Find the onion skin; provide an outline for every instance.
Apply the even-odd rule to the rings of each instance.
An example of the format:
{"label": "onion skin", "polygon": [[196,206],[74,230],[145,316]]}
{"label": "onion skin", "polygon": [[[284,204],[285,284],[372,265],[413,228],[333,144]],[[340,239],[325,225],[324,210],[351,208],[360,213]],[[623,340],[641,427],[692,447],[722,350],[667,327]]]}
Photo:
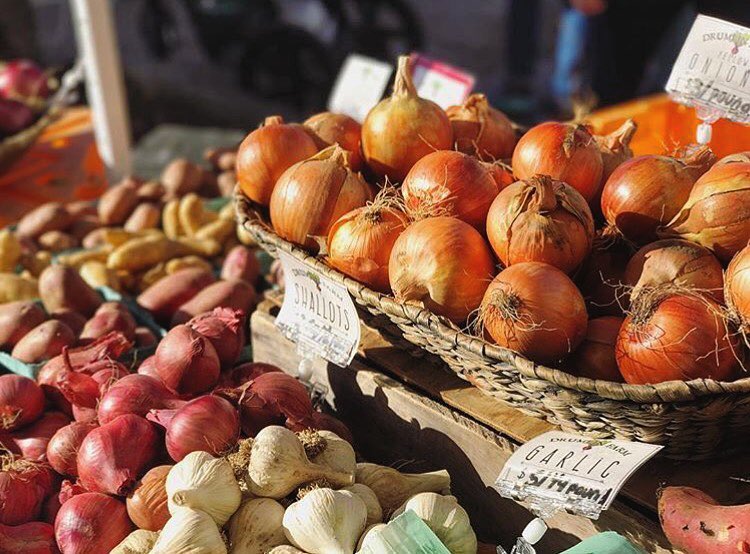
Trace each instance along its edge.
{"label": "onion skin", "polygon": [[608,224],[616,228],[630,241],[640,245],[644,245],[657,239],[657,230],[675,217],[690,195],[690,191],[697,178],[712,164],[715,158],[709,149],[703,148],[690,157],[684,160],[663,156],[649,155],[636,157],[620,165],[612,174],[603,187],[601,199],[601,210]]}
{"label": "onion skin", "polygon": [[463,104],[449,107],[446,112],[452,127],[456,150],[482,159],[492,161],[511,157],[517,141],[516,134],[511,122],[504,113],[492,107],[484,94],[475,93],[470,95]]}
{"label": "onion skin", "polygon": [[52,437],[47,445],[47,461],[53,469],[62,475],[70,477],[78,477],[76,460],[78,451],[82,442],[89,432],[99,426],[94,422],[73,422],[66,426],[59,429]]}
{"label": "onion skin", "polygon": [[476,159],[464,153],[453,151],[438,151],[426,155],[414,164],[404,180],[401,188],[407,212],[415,219],[438,215],[458,218],[480,230],[484,228],[489,208],[498,192],[498,188],[492,176],[484,165]]}
{"label": "onion skin", "polygon": [[45,399],[43,391],[32,379],[14,374],[0,375],[0,429],[10,431],[20,428],[31,423],[40,417],[44,409]]}
{"label": "onion skin", "polygon": [[107,424],[122,415],[131,414],[145,417],[151,409],[173,409],[183,405],[184,401],[180,400],[157,379],[148,375],[134,374],[125,377],[114,384],[103,396],[98,406],[97,413],[100,424]]}
{"label": "onion skin", "polygon": [[571,373],[580,377],[616,382],[623,382],[624,380],[618,368],[615,353],[615,345],[624,317],[607,316],[589,320],[586,335],[583,341],[566,362],[566,366],[570,368]]}
{"label": "onion skin", "polygon": [[373,199],[373,193],[369,184],[365,182],[361,175],[353,172],[349,169],[345,151],[337,145],[321,152],[315,156],[292,166],[279,178],[270,201],[270,218],[275,231],[283,238],[310,250],[315,250],[318,244],[312,237],[327,236],[332,225],[341,216]]}
{"label": "onion skin", "polygon": [[674,380],[711,379],[722,381],[732,380],[737,377],[740,364],[737,358],[740,354],[739,341],[726,330],[720,306],[708,298],[690,295],[675,294],[652,300],[636,317],[629,315],[623,323],[616,344],[616,356],[620,372],[628,384],[651,384]]}
{"label": "onion skin", "polygon": [[270,372],[259,376],[250,383],[240,400],[240,410],[243,432],[252,436],[265,426],[270,425],[269,421],[278,422],[283,425],[285,421],[300,425],[311,427],[313,423],[313,408],[309,394],[303,385],[295,378],[282,372]]}
{"label": "onion skin", "polygon": [[488,239],[497,256],[506,267],[518,263],[536,261],[550,264],[568,274],[579,267],[591,250],[594,238],[594,224],[591,212],[585,200],[575,189],[560,181],[556,181],[546,176],[537,176],[524,181],[519,181],[500,192],[494,200],[488,214],[486,226]]}
{"label": "onion skin", "polygon": [[603,168],[602,157],[597,144],[592,135],[585,127],[567,123],[545,122],[532,128],[520,139],[514,151],[512,160],[513,174],[521,181],[539,174],[543,174],[564,182],[576,189],[588,202],[592,202],[600,191]]}
{"label": "onion skin", "polygon": [[398,209],[374,205],[355,209],[343,215],[333,224],[328,234],[327,243],[328,252],[327,261],[331,266],[377,291],[386,293],[390,292],[388,272],[390,255],[396,240],[409,224],[408,217]]}
{"label": "onion skin", "polygon": [[58,554],[59,552],[55,541],[54,528],[51,524],[40,522],[31,522],[17,526],[12,526],[0,525],[0,552],[18,554]]}
{"label": "onion skin", "polygon": [[245,311],[225,307],[218,307],[211,311],[192,318],[187,324],[191,328],[209,340],[214,347],[222,367],[226,369],[231,368],[240,356],[245,343]]}
{"label": "onion skin", "polygon": [[431,101],[418,96],[412,80],[409,56],[400,56],[392,95],[378,103],[367,115],[362,127],[362,147],[364,158],[371,169],[380,177],[386,177],[392,182],[401,182],[415,163],[424,156],[437,150],[451,150],[453,143],[453,131],[447,115],[438,105]]}
{"label": "onion skin", "polygon": [[664,239],[652,243],[640,249],[631,259],[625,271],[625,283],[632,288],[630,296],[634,299],[642,289],[668,284],[672,284],[706,294],[719,303],[723,303],[724,299],[723,290],[724,284],[723,269],[720,263],[709,250],[697,244],[678,239]]}
{"label": "onion skin", "polygon": [[75,496],[63,504],[59,511],[55,521],[55,536],[58,546],[63,554],[102,554],[111,550],[121,542],[131,531],[133,527],[128,517],[125,504],[121,501],[100,493],[90,492]]}
{"label": "onion skin", "polygon": [[153,531],[160,531],[170,517],[165,482],[168,474],[173,466],[169,465],[161,465],[153,468],[146,473],[126,501],[127,512],[130,518],[138,528]]}
{"label": "onion skin", "polygon": [[736,253],[746,246],[750,237],[750,163],[736,162],[716,166],[699,178],[693,187],[684,205],[662,233],[666,236],[677,236],[697,243],[713,251],[722,262],[728,263]]}
{"label": "onion skin", "polygon": [[602,316],[606,315],[619,316],[623,315],[623,305],[626,304],[624,285],[624,276],[627,265],[633,253],[630,243],[624,240],[615,230],[609,228],[601,231],[595,237],[591,253],[578,272],[575,279],[586,301],[589,313],[593,316]]}
{"label": "onion skin", "polygon": [[629,159],[633,158],[633,152],[629,145],[637,129],[637,125],[632,119],[628,119],[617,129],[613,132],[607,135],[595,135],[594,137],[599,147],[602,157],[603,165],[602,184],[606,183],[608,179],[617,167]]}
{"label": "onion skin", "polygon": [[263,126],[250,133],[241,143],[237,153],[236,170],[238,184],[245,195],[253,201],[265,206],[269,204],[275,185],[282,173],[294,164],[314,155],[318,150],[314,141],[302,125],[294,124],[286,124],[280,116],[274,116],[266,119]]}
{"label": "onion skin", "polygon": [[363,161],[361,151],[361,125],[348,115],[329,112],[324,112],[313,115],[304,122],[304,126],[314,132],[315,136],[322,141],[322,147],[327,147],[338,143],[342,148],[349,152],[349,162],[353,171],[360,171],[363,167]]}
{"label": "onion skin", "polygon": [[437,217],[423,220],[412,224],[401,234],[394,245],[389,262],[389,276],[391,287],[397,300],[404,302],[422,302],[426,308],[456,323],[461,323],[478,307],[489,282],[495,273],[495,263],[489,247],[479,232],[468,224],[456,218]]}
{"label": "onion skin", "polygon": [[747,335],[750,331],[750,246],[746,246],[736,254],[730,263],[727,269],[725,279],[725,295],[730,312],[739,325],[742,331]]}
{"label": "onion skin", "polygon": [[159,435],[153,425],[143,418],[132,414],[126,414],[89,432],[82,442],[77,455],[77,467],[81,484],[89,491],[125,496],[132,490],[138,478],[156,458],[161,440]]}
{"label": "onion skin", "polygon": [[493,163],[483,162],[484,167],[488,170],[496,185],[498,191],[501,191],[510,185],[516,182],[517,180],[512,172],[512,168],[503,162],[498,161]]}
{"label": "onion skin", "polygon": [[585,337],[587,326],[587,314],[583,297],[568,276],[551,265],[539,262],[526,262],[513,265],[500,272],[490,284],[483,298],[480,312],[485,334],[500,346],[514,351],[538,363],[550,363],[559,361],[578,347]]}
{"label": "onion skin", "polygon": [[216,351],[209,340],[186,325],[177,325],[171,329],[159,344],[156,351],[155,370],[164,385],[171,391],[177,394],[195,395],[209,390],[217,383],[220,371],[220,362]]}

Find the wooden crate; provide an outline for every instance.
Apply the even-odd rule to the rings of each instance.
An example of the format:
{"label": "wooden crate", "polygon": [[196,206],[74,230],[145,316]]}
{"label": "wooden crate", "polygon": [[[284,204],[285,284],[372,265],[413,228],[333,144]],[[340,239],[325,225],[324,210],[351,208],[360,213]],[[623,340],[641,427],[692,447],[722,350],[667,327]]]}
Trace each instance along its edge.
{"label": "wooden crate", "polygon": [[[500,497],[492,486],[506,460],[518,445],[555,427],[543,421],[523,414],[504,403],[485,395],[444,368],[440,362],[428,356],[418,358],[404,351],[373,329],[363,326],[359,353],[349,368],[343,369],[320,360],[314,364],[313,382],[327,388],[326,399],[353,431],[356,449],[369,460],[415,471],[446,468],[452,476],[454,493],[469,513],[479,537],[487,543],[509,545],[533,516],[520,504]],[[673,552],[660,530],[656,513],[656,491],[661,484],[690,485],[700,487],[720,500],[733,503],[750,502],[750,485],[731,478],[747,476],[740,460],[728,460],[712,463],[683,463],[657,458],[647,464],[630,480],[609,510],[596,521],[567,514],[556,515],[550,522],[551,528],[539,547],[540,554],[559,552],[594,534],[608,530],[617,531],[651,553]],[[280,299],[276,298],[263,301],[251,319],[252,342],[255,361],[273,363],[290,372],[295,372],[300,359],[295,345],[283,337],[274,325]]]}

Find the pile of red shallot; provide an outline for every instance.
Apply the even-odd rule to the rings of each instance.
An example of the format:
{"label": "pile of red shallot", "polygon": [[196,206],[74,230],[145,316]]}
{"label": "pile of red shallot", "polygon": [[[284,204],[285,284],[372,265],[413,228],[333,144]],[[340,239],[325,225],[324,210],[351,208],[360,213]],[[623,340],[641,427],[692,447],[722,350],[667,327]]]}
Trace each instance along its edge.
{"label": "pile of red shallot", "polygon": [[481,94],[472,94],[463,105],[445,110],[416,94],[408,56],[400,59],[391,96],[373,107],[361,125],[347,116],[325,112],[297,125],[273,116],[245,138],[238,152],[236,172],[240,188],[250,200],[267,208],[273,229],[282,238],[320,256],[328,265],[377,291],[426,308],[455,325],[539,363],[553,365],[580,377],[638,384],[697,379],[734,380],[742,375],[750,330],[750,156],[740,153],[718,161],[708,147],[689,146],[672,155],[634,155],[629,145],[638,127],[631,119],[608,135],[596,135],[584,121],[542,123],[522,133]]}
{"label": "pile of red shallot", "polygon": [[117,361],[134,346],[123,334],[116,330],[82,347],[66,348],[42,367],[37,381],[13,374],[0,375],[0,552],[81,554],[109,552],[135,529],[159,531],[169,518],[164,481],[170,468],[193,452],[204,452],[219,457],[233,454],[241,438],[251,437],[268,425],[282,425],[292,430],[327,429],[351,440],[347,427],[333,417],[314,411],[306,386],[274,366],[260,363],[237,363],[245,342],[246,317],[243,311],[220,306],[171,329],[158,345],[155,353],[134,369]]}

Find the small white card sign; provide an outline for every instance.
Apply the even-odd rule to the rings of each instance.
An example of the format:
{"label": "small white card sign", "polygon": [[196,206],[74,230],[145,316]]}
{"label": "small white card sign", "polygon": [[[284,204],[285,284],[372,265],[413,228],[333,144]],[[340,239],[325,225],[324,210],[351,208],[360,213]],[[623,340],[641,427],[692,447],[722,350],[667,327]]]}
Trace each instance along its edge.
{"label": "small white card sign", "polygon": [[304,355],[319,356],[341,367],[347,367],[356,353],[360,340],[360,325],[355,305],[345,287],[332,281],[320,273],[294,258],[286,252],[280,251],[279,256],[284,272],[285,282],[285,293],[283,303],[275,324],[287,338],[298,344],[298,350]]}
{"label": "small white card sign", "polygon": [[698,15],[675,63],[665,88],[668,93],[679,102],[714,112],[716,117],[722,117],[744,123],[750,122],[750,29],[719,19],[703,15]]}
{"label": "small white card sign", "polygon": [[552,431],[539,436],[518,448],[506,463],[497,480],[495,486],[503,496],[528,501],[535,512],[542,514],[551,514],[559,510],[566,510],[596,520],[601,511],[608,509],[617,493],[630,476],[644,463],[658,452],[662,446],[618,440],[593,440],[582,436],[556,431]]}
{"label": "small white card sign", "polygon": [[474,86],[475,80],[474,76],[460,69],[430,58],[421,54],[415,53],[412,57],[413,80],[419,96],[433,101],[444,109],[454,105],[460,105],[470,94]]}
{"label": "small white card sign", "polygon": [[339,73],[328,103],[328,109],[333,112],[346,114],[361,123],[369,112],[381,99],[390,79],[393,69],[392,65],[375,59],[351,53],[345,61]]}

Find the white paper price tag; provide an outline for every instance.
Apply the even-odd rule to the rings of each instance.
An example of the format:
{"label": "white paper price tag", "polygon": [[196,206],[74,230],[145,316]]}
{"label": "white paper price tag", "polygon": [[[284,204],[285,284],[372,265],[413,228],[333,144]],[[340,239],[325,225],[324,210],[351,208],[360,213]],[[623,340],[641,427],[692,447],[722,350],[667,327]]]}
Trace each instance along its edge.
{"label": "white paper price tag", "polygon": [[658,452],[663,447],[643,443],[615,440],[601,441],[557,431],[552,431],[539,436],[520,447],[506,463],[496,482],[495,486],[503,496],[527,501],[537,513],[550,515],[559,510],[566,510],[596,520],[601,511],[608,509],[620,488],[639,467]]}
{"label": "white paper price tag", "polygon": [[298,349],[304,355],[319,356],[341,367],[347,367],[355,355],[360,339],[360,326],[356,308],[346,288],[331,280],[285,252],[280,251],[279,256],[285,276],[285,296],[280,312],[276,320],[276,325],[287,338],[298,344]]}
{"label": "white paper price tag", "polygon": [[328,103],[328,109],[333,112],[346,114],[361,123],[368,113],[381,99],[390,79],[394,66],[384,62],[356,54],[351,54],[345,61],[339,73]]}
{"label": "white paper price tag", "polygon": [[698,15],[675,63],[666,86],[666,91],[679,102],[713,112],[712,120],[721,117],[744,123],[750,122],[750,29],[719,19],[702,15]]}
{"label": "white paper price tag", "polygon": [[462,104],[471,92],[475,82],[474,76],[460,69],[419,54],[412,54],[412,62],[413,80],[419,96],[433,101],[444,109],[454,105]]}

